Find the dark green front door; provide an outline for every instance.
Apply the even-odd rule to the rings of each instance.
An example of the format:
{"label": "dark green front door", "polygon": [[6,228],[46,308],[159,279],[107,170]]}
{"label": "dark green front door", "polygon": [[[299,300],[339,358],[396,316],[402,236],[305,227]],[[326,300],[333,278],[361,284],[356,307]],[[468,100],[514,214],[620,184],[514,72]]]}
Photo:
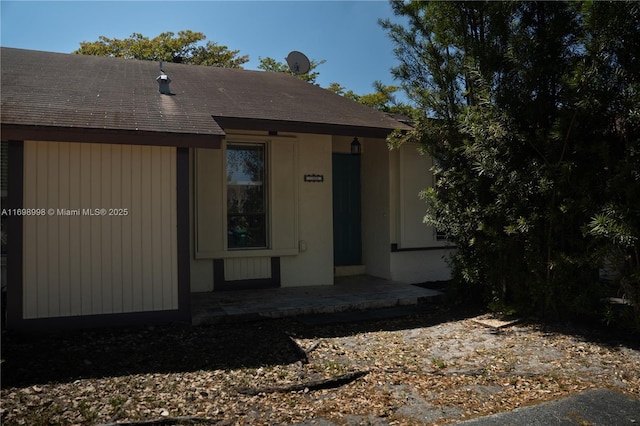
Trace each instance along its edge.
{"label": "dark green front door", "polygon": [[334,240],[334,266],[361,265],[361,214],[360,155],[340,154],[333,154],[333,218]]}

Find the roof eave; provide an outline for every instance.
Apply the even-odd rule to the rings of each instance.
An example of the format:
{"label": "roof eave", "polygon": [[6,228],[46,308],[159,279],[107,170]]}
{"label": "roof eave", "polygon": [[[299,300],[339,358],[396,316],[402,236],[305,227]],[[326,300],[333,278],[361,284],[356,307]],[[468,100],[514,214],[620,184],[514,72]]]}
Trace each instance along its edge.
{"label": "roof eave", "polygon": [[223,135],[144,131],[137,130],[109,129],[45,126],[2,123],[0,129],[3,140],[22,140],[53,141],[120,144],[137,145],[172,146],[181,147],[220,148]]}
{"label": "roof eave", "polygon": [[[378,138],[385,138],[396,129],[385,127],[379,127],[352,125],[325,123],[301,122],[294,121],[248,118],[214,116],[215,121],[224,129],[237,129],[257,131],[274,131],[298,133],[319,134],[323,134],[341,136],[352,136]],[[397,128],[401,130],[405,130],[406,125],[399,122]]]}

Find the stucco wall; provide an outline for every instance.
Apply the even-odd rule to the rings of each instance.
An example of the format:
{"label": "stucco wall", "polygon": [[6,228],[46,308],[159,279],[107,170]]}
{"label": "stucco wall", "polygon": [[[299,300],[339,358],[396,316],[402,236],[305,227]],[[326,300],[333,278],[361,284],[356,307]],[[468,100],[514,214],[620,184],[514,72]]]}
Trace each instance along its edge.
{"label": "stucco wall", "polygon": [[[333,285],[333,214],[332,191],[332,147],[331,136],[317,135],[300,135],[298,147],[299,170],[296,178],[299,183],[299,204],[298,217],[300,252],[294,256],[281,256],[282,287],[316,285]],[[323,175],[324,182],[303,182],[305,174]]]}
{"label": "stucco wall", "polygon": [[362,194],[362,230],[363,262],[366,267],[366,273],[373,276],[390,279],[390,229],[389,208],[390,204],[389,197],[389,163],[388,159],[389,153],[386,142],[381,139],[364,139],[362,143],[363,147],[361,176]]}
{"label": "stucco wall", "polygon": [[426,211],[426,202],[420,198],[420,192],[433,185],[431,168],[433,163],[429,156],[420,154],[416,145],[406,143],[399,148],[391,151],[389,163],[393,177],[393,203],[391,208],[394,212],[392,217],[394,230],[392,242],[402,249],[429,247],[442,244],[435,239],[435,230],[422,222]]}
{"label": "stucco wall", "polygon": [[[191,289],[195,292],[213,291],[214,279],[213,259],[225,259],[225,280],[236,280],[266,278],[271,273],[269,258],[280,257],[281,287],[333,284],[333,259],[331,169],[331,136],[283,133],[273,136],[259,132],[229,131],[228,141],[239,142],[262,142],[267,144],[269,247],[263,249],[241,250],[227,250],[225,241],[226,229],[225,161],[224,144],[222,150],[198,149],[192,152],[191,161],[193,168],[191,186],[194,193],[192,231]],[[323,175],[324,182],[304,182],[304,174]]]}
{"label": "stucco wall", "polygon": [[391,151],[389,158],[390,172],[390,210],[391,242],[398,251],[390,253],[391,271],[391,279],[412,283],[445,280],[450,279],[450,271],[445,259],[450,253],[447,241],[437,241],[435,229],[425,224],[423,220],[426,210],[426,202],[420,198],[420,192],[433,185],[433,176],[430,170],[433,164],[430,157],[419,152],[417,145],[407,143],[396,149]]}
{"label": "stucco wall", "polygon": [[[45,215],[23,217],[23,314],[24,319],[167,310],[178,309],[176,209],[176,148],[166,147],[24,141],[24,208],[52,209]],[[81,209],[106,209],[106,215],[90,215]],[[126,213],[110,209],[128,209]]]}
{"label": "stucco wall", "polygon": [[[195,226],[194,255],[196,259],[220,259],[234,257],[270,257],[297,254],[298,250],[298,199],[299,183],[296,178],[298,167],[298,150],[301,143],[299,139],[291,135],[281,136],[229,134],[221,149],[195,149],[193,163],[194,177],[193,181],[194,195],[194,217]],[[226,144],[231,142],[236,143],[260,143],[265,145],[266,157],[268,242],[266,249],[228,250],[226,246],[227,227],[226,212]]]}
{"label": "stucco wall", "polygon": [[400,281],[413,284],[431,281],[438,281],[449,280],[451,276],[449,267],[446,261],[453,249],[443,249],[434,250],[426,250],[397,252],[391,253],[391,280]]}
{"label": "stucco wall", "polygon": [[[230,132],[229,141],[262,141],[269,145],[269,205],[271,246],[263,250],[225,250],[225,187],[224,143],[222,150],[195,150],[191,157],[195,171],[191,179],[195,199],[192,226],[195,237],[191,265],[191,288],[193,292],[214,290],[214,258],[224,258],[225,280],[262,279],[271,275],[269,258],[280,257],[281,287],[334,284],[333,262],[332,153],[349,153],[352,137],[343,137],[302,134],[281,134],[274,136],[257,132],[248,133]],[[362,147],[361,168],[362,235],[363,261],[367,275],[410,282],[448,279],[448,268],[444,260],[446,242],[436,241],[434,230],[422,223],[426,205],[419,197],[419,192],[431,184],[430,158],[419,155],[415,146],[407,145],[396,151],[389,151],[383,139],[359,138]],[[323,175],[323,182],[304,182],[304,175]],[[274,220],[286,228],[274,227]],[[392,247],[406,251],[392,252]]]}

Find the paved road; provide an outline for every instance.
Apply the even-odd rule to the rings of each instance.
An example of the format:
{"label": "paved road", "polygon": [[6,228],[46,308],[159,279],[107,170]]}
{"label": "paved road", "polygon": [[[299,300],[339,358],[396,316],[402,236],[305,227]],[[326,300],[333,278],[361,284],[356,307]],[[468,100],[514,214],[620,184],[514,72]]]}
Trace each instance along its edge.
{"label": "paved road", "polygon": [[634,399],[615,391],[603,389],[598,389],[581,393],[573,396],[528,407],[524,407],[513,411],[484,417],[464,422],[458,424],[466,426],[487,426],[526,425],[530,426],[567,425],[609,426],[626,425],[640,425],[640,400]]}

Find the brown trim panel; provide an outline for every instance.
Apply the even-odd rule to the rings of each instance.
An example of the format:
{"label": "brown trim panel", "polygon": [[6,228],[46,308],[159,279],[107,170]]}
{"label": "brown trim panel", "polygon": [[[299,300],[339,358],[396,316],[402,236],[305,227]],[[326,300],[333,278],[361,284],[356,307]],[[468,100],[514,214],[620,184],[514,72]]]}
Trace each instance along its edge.
{"label": "brown trim panel", "polygon": [[214,273],[214,291],[226,291],[239,290],[256,289],[277,288],[281,286],[281,282],[280,257],[271,257],[271,278],[226,281],[224,277],[224,259],[213,259]]}
{"label": "brown trim panel", "polygon": [[105,327],[137,326],[153,324],[167,324],[180,322],[184,322],[183,313],[179,310],[163,311],[137,312],[113,314],[106,314],[60,317],[43,318],[33,319],[23,319],[13,325],[8,324],[12,330],[23,332],[53,332],[55,331]]}
{"label": "brown trim panel", "polygon": [[195,147],[219,149],[224,135],[210,134],[194,134],[159,132],[104,129],[18,125],[14,124],[2,124],[1,129],[3,139],[74,142],[119,144],[188,147]]}
{"label": "brown trim panel", "polygon": [[[276,120],[214,116],[215,121],[224,129],[233,129],[286,132],[335,135],[339,136],[385,138],[395,129],[332,124],[301,122],[296,122],[281,120]],[[398,130],[408,127],[398,121]]]}
{"label": "brown trim panel", "polygon": [[[18,327],[23,317],[23,242],[22,238],[23,230],[23,223],[22,216],[12,216],[7,217],[7,317],[7,328],[14,328]],[[9,162],[8,169],[7,207],[11,209],[19,209],[23,207],[24,146],[23,141],[10,140],[8,148],[8,158]]]}
{"label": "brown trim panel", "polygon": [[453,245],[445,246],[435,246],[427,247],[405,248],[399,248],[397,243],[392,243],[390,251],[393,253],[396,252],[422,251],[448,250],[452,250],[458,247]]}

